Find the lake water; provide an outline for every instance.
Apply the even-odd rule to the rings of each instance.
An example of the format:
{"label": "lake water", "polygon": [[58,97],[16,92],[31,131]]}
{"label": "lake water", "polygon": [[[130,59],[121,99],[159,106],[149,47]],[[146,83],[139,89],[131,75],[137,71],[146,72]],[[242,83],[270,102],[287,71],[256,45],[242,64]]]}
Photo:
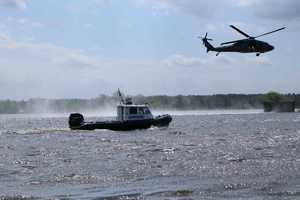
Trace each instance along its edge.
{"label": "lake water", "polygon": [[[300,199],[300,113],[271,113],[265,114],[258,111],[218,111],[212,112],[177,112],[169,128],[156,128],[126,132],[98,131],[72,131],[67,128],[67,115],[0,115],[0,199],[93,199],[97,200],[140,199],[172,199],[176,200],[207,199],[260,199]],[[96,120],[95,116],[88,120]]]}

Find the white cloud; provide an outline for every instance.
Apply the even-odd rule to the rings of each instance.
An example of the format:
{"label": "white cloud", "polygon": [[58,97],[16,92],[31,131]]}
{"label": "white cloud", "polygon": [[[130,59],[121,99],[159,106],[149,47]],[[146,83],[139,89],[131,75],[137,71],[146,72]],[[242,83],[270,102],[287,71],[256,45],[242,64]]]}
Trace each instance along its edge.
{"label": "white cloud", "polygon": [[36,28],[43,28],[47,26],[48,25],[40,21],[34,20],[27,18],[23,17],[23,18],[12,17],[10,16],[8,17],[7,18],[7,19],[2,21],[1,23],[3,24],[7,24],[9,26],[14,26],[16,25],[20,27],[22,26],[23,27],[28,26],[26,27],[30,26]]}
{"label": "white cloud", "polygon": [[213,55],[207,55],[205,58],[187,56],[179,54],[175,54],[168,57],[162,61],[163,66],[174,67],[185,67],[206,68],[213,68],[211,67],[218,68],[232,68],[244,66],[270,66],[271,64],[270,60],[266,57],[247,57],[243,56],[239,57],[234,57],[227,54],[221,55],[217,57]]}
{"label": "white cloud", "polygon": [[277,20],[299,20],[300,18],[300,1],[298,0],[232,0],[239,6],[241,6],[251,10],[253,12],[259,17],[268,19]]}
{"label": "white cloud", "polygon": [[256,7],[256,13],[258,16],[270,19],[295,20],[299,20],[300,18],[300,1],[296,0],[275,0],[269,1],[271,0],[266,0],[264,1],[260,1],[260,2]]}
{"label": "white cloud", "polygon": [[200,67],[204,65],[206,61],[206,60],[200,58],[192,57],[188,57],[183,55],[177,54],[173,55],[172,55],[162,61],[162,64],[171,67],[177,66],[186,67]]}
{"label": "white cloud", "polygon": [[106,6],[110,4],[111,2],[111,0],[94,0],[93,2],[98,6]]}
{"label": "white cloud", "polygon": [[232,4],[236,5],[237,6],[244,7],[253,6],[260,2],[260,0],[232,0]]}
{"label": "white cloud", "polygon": [[96,96],[102,92],[106,92],[111,89],[107,74],[111,75],[113,69],[110,69],[110,65],[98,56],[90,55],[81,50],[62,47],[49,43],[44,43],[31,40],[16,40],[4,33],[0,33],[0,78],[2,81],[0,87],[1,93],[0,98],[12,98],[49,97],[61,97]]}
{"label": "white cloud", "polygon": [[29,41],[18,41],[13,39],[8,35],[4,33],[0,33],[0,37],[2,40],[0,47],[3,49],[8,48],[18,54],[18,53],[23,52],[24,55],[28,56],[32,56],[32,59],[36,58],[56,65],[61,64],[68,63],[70,60],[72,64],[76,63],[83,66],[94,66],[97,62],[93,59],[86,56],[81,50],[71,49],[54,45],[50,43],[42,43],[36,42],[32,39]]}
{"label": "white cloud", "polygon": [[23,9],[27,8],[27,1],[25,0],[0,0],[0,6],[10,7],[12,8]]}
{"label": "white cloud", "polygon": [[278,81],[277,74],[271,79],[267,78],[266,75],[277,68],[272,63],[267,54],[257,58],[254,54],[236,54],[232,53],[222,54],[217,57],[211,53],[204,56],[191,56],[180,54],[171,55],[162,60],[162,68],[169,69],[169,77],[166,77],[166,85],[173,93],[182,94],[204,94],[227,93],[254,93],[265,92],[271,89],[274,84],[282,84],[282,88],[288,88],[289,84],[285,81]]}
{"label": "white cloud", "polygon": [[293,19],[300,20],[300,0],[217,0],[212,0],[208,1],[204,0],[144,0],[130,0],[139,5],[144,5],[152,7],[153,9],[160,10],[167,13],[172,12],[181,12],[192,15],[200,17],[213,17],[217,14],[230,9],[238,9],[245,8],[249,14],[249,12],[254,14],[262,18],[280,20],[289,20]]}
{"label": "white cloud", "polygon": [[167,13],[172,12],[181,12],[189,14],[196,16],[205,17],[212,16],[213,13],[221,7],[222,7],[223,3],[222,1],[212,1],[196,0],[198,1],[192,0],[141,0],[133,0],[136,4],[140,5],[144,5],[149,6],[154,9],[157,10]]}
{"label": "white cloud", "polygon": [[[235,92],[251,93],[258,92],[268,91],[275,84],[279,84],[275,76],[271,80],[266,78],[266,74],[272,72],[273,66],[267,55],[260,57],[254,55],[232,54],[221,54],[218,58],[213,53],[202,56],[192,56],[181,54],[176,54],[168,56],[164,59],[158,60],[135,59],[125,60],[121,58],[112,58],[108,60],[101,57],[101,55],[91,55],[90,53],[77,49],[67,48],[49,43],[37,42],[33,40],[27,41],[16,40],[4,33],[0,33],[1,42],[0,43],[0,91],[1,89],[0,99],[12,98],[17,99],[36,97],[61,98],[64,97],[94,97],[102,93],[110,94],[119,87],[131,94],[142,94],[146,95],[161,94],[167,94],[171,95],[182,94],[205,94]],[[282,88],[289,88],[289,83],[282,79]]]}

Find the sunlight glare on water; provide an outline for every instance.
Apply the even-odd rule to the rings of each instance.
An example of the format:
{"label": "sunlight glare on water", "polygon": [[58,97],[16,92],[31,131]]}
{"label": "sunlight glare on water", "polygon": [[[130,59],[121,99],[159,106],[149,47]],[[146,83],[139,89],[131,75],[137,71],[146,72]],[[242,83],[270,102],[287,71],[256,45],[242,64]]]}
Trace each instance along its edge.
{"label": "sunlight glare on water", "polygon": [[[155,128],[125,132],[116,132],[104,130],[88,131],[70,131],[67,126],[67,116],[48,116],[4,115],[0,116],[0,199],[7,199],[242,199],[295,199],[300,198],[300,133],[299,113],[265,114],[254,111],[244,112],[226,111],[201,112],[178,112],[169,128]],[[88,120],[103,119],[88,116]]]}

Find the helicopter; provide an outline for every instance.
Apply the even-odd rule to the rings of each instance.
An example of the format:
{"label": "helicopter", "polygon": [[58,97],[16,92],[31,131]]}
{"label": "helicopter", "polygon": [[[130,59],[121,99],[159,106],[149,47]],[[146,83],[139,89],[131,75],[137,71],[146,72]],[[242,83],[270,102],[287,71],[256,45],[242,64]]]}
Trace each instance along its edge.
{"label": "helicopter", "polygon": [[[274,50],[274,46],[271,45],[266,42],[255,39],[258,38],[285,29],[286,27],[281,28],[273,31],[262,34],[255,37],[249,35],[242,31],[234,25],[229,26],[247,38],[228,42],[221,43],[221,46],[217,47],[215,47],[208,42],[213,40],[209,38],[207,38],[208,34],[206,32],[205,37],[201,37],[199,36],[198,38],[202,39],[204,45],[207,49],[207,54],[209,51],[213,51],[217,52],[216,56],[217,56],[222,52],[228,52],[249,53],[256,53],[256,56],[258,56],[262,53],[265,53]],[[222,46],[225,45],[227,46]]]}

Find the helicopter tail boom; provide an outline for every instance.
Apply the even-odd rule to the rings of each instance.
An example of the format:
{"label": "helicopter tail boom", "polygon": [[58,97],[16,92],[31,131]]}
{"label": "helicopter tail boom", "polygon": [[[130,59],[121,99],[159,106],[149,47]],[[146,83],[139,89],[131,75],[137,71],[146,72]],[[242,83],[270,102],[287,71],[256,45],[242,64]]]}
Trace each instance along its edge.
{"label": "helicopter tail boom", "polygon": [[210,51],[214,51],[215,50],[215,46],[214,48],[213,45],[210,44],[207,40],[203,40],[204,45],[207,49],[207,53]]}

